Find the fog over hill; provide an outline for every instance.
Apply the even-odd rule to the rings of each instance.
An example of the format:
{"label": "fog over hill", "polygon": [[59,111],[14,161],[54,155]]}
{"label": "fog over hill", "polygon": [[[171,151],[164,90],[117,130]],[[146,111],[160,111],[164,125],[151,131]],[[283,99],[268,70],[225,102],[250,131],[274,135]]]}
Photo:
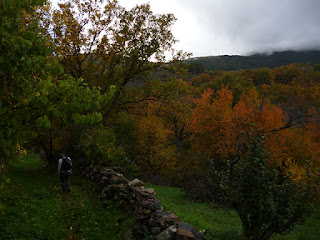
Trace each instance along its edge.
{"label": "fog over hill", "polygon": [[235,55],[227,55],[211,56],[203,57],[191,58],[187,60],[188,63],[193,64],[202,65],[205,70],[226,70],[249,69],[255,69],[263,67],[274,68],[283,65],[287,65],[293,63],[316,64],[320,63],[320,50],[309,50],[307,51],[291,51],[275,52],[271,54],[266,53],[262,54],[255,54],[247,56]]}

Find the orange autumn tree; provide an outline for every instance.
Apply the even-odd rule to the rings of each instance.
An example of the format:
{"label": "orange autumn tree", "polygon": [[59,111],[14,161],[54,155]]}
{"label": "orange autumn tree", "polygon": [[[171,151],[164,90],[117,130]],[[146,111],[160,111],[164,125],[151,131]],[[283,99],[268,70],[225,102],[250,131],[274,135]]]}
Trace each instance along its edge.
{"label": "orange autumn tree", "polygon": [[[305,141],[312,136],[302,128],[292,129],[290,124],[286,120],[286,115],[280,107],[261,100],[255,90],[242,94],[238,102],[234,102],[232,91],[224,87],[222,90],[216,93],[211,90],[205,91],[201,97],[195,100],[195,107],[190,118],[189,129],[194,132],[191,140],[194,154],[194,158],[202,169],[203,175],[209,175],[209,179],[216,187],[215,194],[223,194],[227,196],[226,200],[237,212],[242,223],[244,239],[254,239],[269,240],[273,234],[284,234],[289,232],[295,224],[303,222],[310,212],[315,195],[319,178],[312,176],[310,169],[305,168],[306,158],[312,159],[312,154],[307,153],[312,145],[312,141]],[[300,135],[299,143],[301,147],[294,145],[294,139]],[[301,150],[300,154],[297,149]]]}
{"label": "orange autumn tree", "polygon": [[[217,164],[223,164],[227,159],[237,161],[240,157],[245,155],[250,141],[250,131],[253,127],[258,129],[261,133],[267,135],[266,144],[266,148],[270,151],[269,162],[279,166],[285,166],[286,161],[292,159],[292,155],[293,148],[289,146],[293,142],[292,138],[296,136],[295,129],[286,128],[286,115],[283,111],[280,106],[276,106],[260,99],[257,92],[253,90],[243,94],[237,104],[233,100],[233,95],[231,90],[224,88],[216,93],[212,90],[206,90],[199,99],[194,99],[195,107],[192,112],[188,127],[193,133],[191,139],[194,158],[198,165],[204,165],[208,162],[204,159],[214,159]],[[296,161],[291,161],[291,164],[304,164]],[[305,156],[309,155],[305,152]]]}
{"label": "orange autumn tree", "polygon": [[[197,155],[203,155],[200,157],[206,157],[213,158],[217,155],[221,156],[221,158],[227,158],[228,156],[233,154],[237,151],[233,142],[235,139],[235,131],[231,131],[234,127],[232,103],[233,98],[231,90],[223,89],[219,92],[217,97],[212,101],[214,91],[210,89],[202,94],[201,98],[194,101],[197,106],[193,110],[188,128],[193,132],[191,139],[193,143],[192,147]],[[199,162],[199,158],[196,158],[197,162],[197,165],[201,165],[201,159]]]}
{"label": "orange autumn tree", "polygon": [[[313,109],[310,109],[308,112],[309,116],[313,116],[312,117],[311,121],[308,122],[304,131],[304,134],[308,136],[308,152],[311,156],[307,159],[310,159],[312,168],[315,170],[319,170],[320,168],[320,124],[319,113]],[[304,143],[307,141],[303,141]]]}

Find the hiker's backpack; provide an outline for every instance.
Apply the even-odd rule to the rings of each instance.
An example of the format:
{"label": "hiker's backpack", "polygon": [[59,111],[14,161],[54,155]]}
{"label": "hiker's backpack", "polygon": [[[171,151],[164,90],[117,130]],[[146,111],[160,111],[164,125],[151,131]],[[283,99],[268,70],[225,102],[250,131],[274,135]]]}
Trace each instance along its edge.
{"label": "hiker's backpack", "polygon": [[62,157],[62,163],[61,170],[64,171],[68,171],[72,170],[72,162],[70,158],[68,157]]}

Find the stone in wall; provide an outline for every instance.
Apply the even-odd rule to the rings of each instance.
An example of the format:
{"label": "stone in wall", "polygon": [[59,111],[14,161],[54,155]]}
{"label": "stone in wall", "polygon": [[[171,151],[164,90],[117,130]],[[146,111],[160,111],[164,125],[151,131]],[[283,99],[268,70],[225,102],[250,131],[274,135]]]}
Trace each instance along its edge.
{"label": "stone in wall", "polygon": [[116,172],[110,168],[103,168],[101,169],[93,168],[88,171],[87,169],[85,176],[97,183],[97,185],[101,192],[101,198],[110,200],[113,199],[119,201],[134,210],[137,215],[136,220],[136,224],[130,233],[130,235],[141,238],[146,235],[154,235],[157,240],[185,240],[202,239],[201,233],[194,227],[187,223],[183,223],[172,211],[163,211],[163,207],[162,207],[155,191],[151,188],[145,188],[143,182],[138,179],[135,179],[129,182],[123,175]]}

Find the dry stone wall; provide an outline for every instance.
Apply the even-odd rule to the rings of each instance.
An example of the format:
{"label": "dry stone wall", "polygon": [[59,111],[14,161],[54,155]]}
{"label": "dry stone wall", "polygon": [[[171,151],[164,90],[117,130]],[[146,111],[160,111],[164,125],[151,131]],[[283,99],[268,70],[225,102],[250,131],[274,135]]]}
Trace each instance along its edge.
{"label": "dry stone wall", "polygon": [[138,179],[134,179],[133,181],[128,181],[123,175],[116,172],[110,168],[104,168],[100,169],[96,168],[90,168],[82,172],[86,177],[97,183],[102,199],[114,200],[119,201],[136,213],[136,224],[132,230],[131,234],[125,237],[126,240],[130,239],[130,235],[136,239],[142,239],[148,235],[154,235],[156,240],[185,240],[202,239],[202,234],[196,228],[189,224],[182,222],[172,211],[164,211],[157,196],[153,188],[145,188],[143,182]]}

